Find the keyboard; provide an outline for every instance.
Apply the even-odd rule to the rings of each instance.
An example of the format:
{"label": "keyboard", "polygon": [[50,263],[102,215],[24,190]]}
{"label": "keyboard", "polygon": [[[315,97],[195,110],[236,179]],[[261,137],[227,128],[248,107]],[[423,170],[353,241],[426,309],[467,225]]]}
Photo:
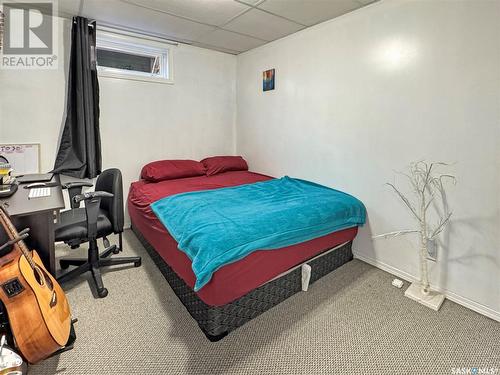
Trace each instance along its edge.
{"label": "keyboard", "polygon": [[30,189],[30,191],[28,197],[30,199],[34,198],[47,197],[51,195],[51,193],[50,188],[46,187],[41,187],[43,188],[34,188]]}

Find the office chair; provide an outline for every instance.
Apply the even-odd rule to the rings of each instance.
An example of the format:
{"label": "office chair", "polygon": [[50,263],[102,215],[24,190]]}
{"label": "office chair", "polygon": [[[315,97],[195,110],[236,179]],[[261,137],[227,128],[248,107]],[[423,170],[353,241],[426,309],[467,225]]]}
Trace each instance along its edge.
{"label": "office chair", "polygon": [[[101,267],[133,263],[135,267],[141,266],[141,257],[133,257],[108,258],[111,254],[116,254],[122,251],[122,236],[124,220],[122,178],[120,170],[116,169],[109,169],[102,172],[97,179],[94,192],[81,193],[83,186],[93,186],[87,182],[72,182],[65,184],[63,188],[68,189],[71,205],[71,209],[60,213],[60,218],[55,227],[55,240],[64,242],[74,249],[83,243],[89,242],[88,258],[66,258],[60,260],[60,265],[63,270],[71,265],[79,267],[64,274],[57,279],[60,283],[74,278],[87,271],[91,271],[97,289],[97,293],[100,298],[107,297],[108,290],[104,287],[100,270]],[[110,245],[107,236],[113,233],[119,235],[119,245]],[[104,250],[100,255],[97,242],[99,238],[103,238]],[[82,200],[85,204],[85,208],[79,207]]]}

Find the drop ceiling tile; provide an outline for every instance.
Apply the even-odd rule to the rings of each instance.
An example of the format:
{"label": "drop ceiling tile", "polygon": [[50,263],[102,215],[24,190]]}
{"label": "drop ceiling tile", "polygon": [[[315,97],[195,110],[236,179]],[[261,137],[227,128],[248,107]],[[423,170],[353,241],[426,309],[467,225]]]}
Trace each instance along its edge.
{"label": "drop ceiling tile", "polygon": [[127,2],[170,13],[200,22],[218,26],[223,24],[244,11],[249,9],[249,6],[230,0],[146,0],[124,0]]}
{"label": "drop ceiling tile", "polygon": [[261,40],[231,32],[219,29],[205,35],[196,41],[205,44],[220,47],[236,51],[241,52],[254,48],[266,43],[266,42]]}
{"label": "drop ceiling tile", "polygon": [[329,19],[339,16],[362,6],[360,3],[354,0],[271,0],[267,0],[257,7],[260,8],[302,24],[310,26]]}
{"label": "drop ceiling tile", "polygon": [[252,6],[257,5],[255,4],[261,3],[266,0],[234,0],[241,3],[243,3],[248,4]]}
{"label": "drop ceiling tile", "polygon": [[211,45],[199,42],[193,42],[192,45],[195,46],[202,48],[209,49],[213,50],[230,54],[236,55],[240,53],[240,51],[237,51],[221,47]]}
{"label": "drop ceiling tile", "polygon": [[119,26],[131,29],[140,30],[164,36],[174,40],[185,41],[193,41],[215,29],[213,27],[190,21],[166,14],[140,7],[116,0],[108,0],[104,2],[100,0],[84,0],[83,3],[82,15],[113,26]]}
{"label": "drop ceiling tile", "polygon": [[277,39],[300,30],[304,28],[304,26],[295,23],[256,9],[253,9],[243,14],[224,26],[224,30],[229,30],[245,34],[251,36],[269,41]]}

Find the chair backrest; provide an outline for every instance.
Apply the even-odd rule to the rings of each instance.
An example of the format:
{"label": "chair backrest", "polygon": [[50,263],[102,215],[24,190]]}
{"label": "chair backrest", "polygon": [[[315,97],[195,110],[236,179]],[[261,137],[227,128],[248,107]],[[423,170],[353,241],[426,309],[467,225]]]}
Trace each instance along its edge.
{"label": "chair backrest", "polygon": [[104,191],[114,194],[112,198],[101,198],[100,208],[106,211],[113,226],[113,232],[118,233],[123,231],[124,219],[123,194],[122,177],[120,170],[115,168],[111,168],[104,171],[98,176],[95,187],[95,191]]}

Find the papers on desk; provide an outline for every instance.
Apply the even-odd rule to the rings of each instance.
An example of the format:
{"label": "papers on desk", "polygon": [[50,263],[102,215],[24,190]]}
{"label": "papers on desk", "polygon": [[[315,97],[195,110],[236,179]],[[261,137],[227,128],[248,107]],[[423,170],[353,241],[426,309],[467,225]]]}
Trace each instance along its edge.
{"label": "papers on desk", "polygon": [[41,187],[43,188],[34,188],[30,189],[30,191],[28,197],[30,199],[43,197],[47,197],[51,195],[51,193],[50,188],[46,187]]}

